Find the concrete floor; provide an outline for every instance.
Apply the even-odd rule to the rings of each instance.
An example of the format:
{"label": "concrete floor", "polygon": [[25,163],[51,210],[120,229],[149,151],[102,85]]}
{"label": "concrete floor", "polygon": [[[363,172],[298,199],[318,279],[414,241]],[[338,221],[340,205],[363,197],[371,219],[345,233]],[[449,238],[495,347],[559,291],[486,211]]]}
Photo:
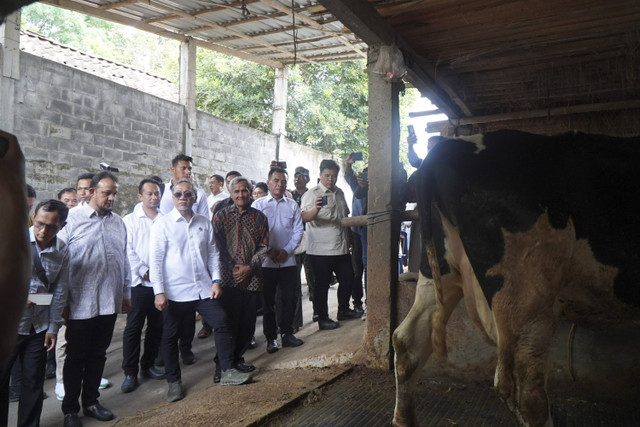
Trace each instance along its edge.
{"label": "concrete floor", "polygon": [[[295,335],[304,340],[305,344],[297,348],[286,348],[272,354],[266,353],[266,341],[262,333],[262,316],[258,317],[256,327],[257,349],[249,350],[245,355],[246,360],[262,369],[282,369],[309,366],[327,366],[333,364],[348,362],[362,344],[365,322],[361,320],[341,322],[341,327],[334,331],[319,331],[316,323],[311,322],[312,307],[307,295],[307,288],[303,284],[303,328]],[[101,392],[100,402],[106,407],[113,411],[116,417],[113,421],[103,422],[80,416],[85,427],[114,425],[140,411],[147,410],[165,403],[167,388],[167,381],[147,380],[140,379],[141,384],[133,393],[123,394],[120,389],[124,376],[121,369],[122,353],[122,335],[126,320],[126,316],[120,315],[117,320],[112,342],[107,353],[107,360],[103,376],[111,381],[113,386]],[[189,395],[212,385],[214,366],[213,359],[214,353],[212,337],[204,340],[195,338],[193,344],[193,350],[197,358],[196,364],[189,366],[182,366],[182,381]],[[56,399],[54,390],[55,379],[46,380],[44,390],[49,396],[44,402],[41,423],[41,427],[54,427],[63,425],[63,417],[60,407],[61,402]],[[332,286],[329,293],[330,315],[335,321],[337,308],[337,286]],[[18,403],[11,403],[9,425],[15,425]],[[201,328],[198,321],[196,332]]]}

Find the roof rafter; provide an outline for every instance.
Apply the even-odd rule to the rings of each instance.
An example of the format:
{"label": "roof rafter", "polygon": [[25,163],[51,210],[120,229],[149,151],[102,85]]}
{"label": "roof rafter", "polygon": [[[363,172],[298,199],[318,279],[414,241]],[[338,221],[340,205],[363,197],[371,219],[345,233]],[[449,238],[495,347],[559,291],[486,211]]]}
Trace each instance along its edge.
{"label": "roof rafter", "polygon": [[414,60],[414,64],[409,69],[409,80],[418,87],[426,88],[422,94],[427,97],[450,117],[473,116],[472,112],[454,90],[436,77],[432,67],[424,60],[416,54],[411,45],[407,43],[396,32],[378,13],[370,3],[365,0],[318,0],[322,5],[346,26],[365,42],[370,45],[379,44],[395,44],[411,56]]}
{"label": "roof rafter", "polygon": [[[290,15],[293,15],[295,12],[280,3],[276,0],[261,0],[261,2],[266,4],[274,8]],[[310,18],[304,15],[296,14],[296,17],[301,20],[306,24],[315,29],[321,31],[326,31],[321,24]],[[337,39],[346,46],[353,50],[364,58],[366,59],[367,54],[357,47],[352,44],[349,40],[342,36],[338,36]]]}

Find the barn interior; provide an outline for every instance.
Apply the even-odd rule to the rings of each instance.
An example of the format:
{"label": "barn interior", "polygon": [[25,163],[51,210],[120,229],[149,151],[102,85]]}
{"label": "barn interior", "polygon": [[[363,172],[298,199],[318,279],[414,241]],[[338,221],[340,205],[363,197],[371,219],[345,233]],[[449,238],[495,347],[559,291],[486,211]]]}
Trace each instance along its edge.
{"label": "barn interior", "polygon": [[[406,314],[413,300],[413,283],[397,276],[397,246],[399,223],[407,216],[399,209],[399,123],[398,96],[405,84],[415,87],[449,117],[446,121],[429,123],[429,132],[440,132],[445,136],[470,134],[508,128],[549,135],[574,130],[592,133],[622,136],[640,135],[640,2],[629,0],[606,2],[590,0],[569,1],[533,0],[320,0],[316,1],[256,0],[228,1],[176,0],[49,0],[45,3],[132,26],[183,42],[185,57],[185,81],[180,84],[187,109],[194,108],[189,55],[194,55],[195,45],[285,70],[289,64],[367,59],[369,78],[370,211],[379,213],[376,218],[368,218],[369,251],[368,316],[363,339],[367,367],[388,370],[393,367],[392,332]],[[567,360],[566,347],[572,326],[561,324],[554,340],[554,373],[550,381],[568,390],[579,388],[597,398],[607,394],[631,400],[637,396],[638,361],[633,357],[640,341],[636,328],[625,325],[618,328],[579,327],[580,333],[572,335],[579,360]],[[492,349],[474,337],[475,333],[459,306],[452,320],[461,332],[450,337],[454,366],[471,366],[466,374],[486,376],[493,362]],[[399,51],[403,61],[392,61]],[[475,358],[481,362],[469,364]]]}

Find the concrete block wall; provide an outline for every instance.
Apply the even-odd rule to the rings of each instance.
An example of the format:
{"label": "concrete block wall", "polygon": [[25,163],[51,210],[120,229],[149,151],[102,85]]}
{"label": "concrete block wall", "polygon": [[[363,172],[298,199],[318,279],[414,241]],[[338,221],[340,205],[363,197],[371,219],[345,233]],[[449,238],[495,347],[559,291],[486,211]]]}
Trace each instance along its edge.
{"label": "concrete block wall", "polygon": [[[17,135],[25,155],[27,180],[37,191],[39,200],[54,197],[61,188],[75,185],[77,176],[83,173],[99,171],[99,162],[104,162],[119,168],[120,186],[115,211],[121,214],[127,214],[137,202],[137,184],[144,177],[159,175],[166,181],[170,178],[170,161],[176,154],[184,152],[186,118],[183,106],[97,77],[51,61],[21,52],[20,59],[21,74],[19,80],[0,76],[3,90],[0,95],[14,98],[11,108],[3,107],[0,113],[6,130]],[[276,137],[198,111],[196,129],[193,133],[191,154],[194,158],[194,172],[198,183],[208,195],[207,178],[214,173],[225,174],[230,170],[238,170],[256,181],[265,181],[269,164],[275,157],[277,145]],[[311,185],[316,183],[319,162],[330,155],[286,141],[280,149],[280,158],[287,161],[291,173],[296,166],[303,165],[311,171]],[[340,182],[341,188],[346,189],[346,183]],[[293,187],[292,176],[288,188]]]}

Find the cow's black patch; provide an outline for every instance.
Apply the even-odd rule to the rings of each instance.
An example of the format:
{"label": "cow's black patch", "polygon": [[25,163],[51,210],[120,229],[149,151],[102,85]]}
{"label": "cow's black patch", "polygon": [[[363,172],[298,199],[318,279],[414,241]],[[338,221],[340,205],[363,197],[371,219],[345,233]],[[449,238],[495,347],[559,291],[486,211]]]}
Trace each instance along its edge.
{"label": "cow's black patch", "polygon": [[[577,238],[587,239],[598,262],[619,268],[620,272],[615,283],[615,295],[623,302],[640,306],[640,175],[640,138],[620,138],[572,133],[555,136],[540,136],[517,131],[504,130],[484,135],[484,150],[479,151],[473,143],[458,139],[443,139],[431,151],[420,168],[418,178],[418,202],[423,220],[423,239],[434,238],[443,275],[449,270],[444,261],[443,235],[439,219],[431,207],[436,206],[458,231],[474,271],[489,303],[503,285],[501,276],[486,277],[487,270],[501,261],[504,254],[503,230],[513,233],[528,231],[545,211],[553,227],[563,230],[571,218],[575,227]],[[423,274],[431,276],[427,265],[424,261],[421,266]]]}

